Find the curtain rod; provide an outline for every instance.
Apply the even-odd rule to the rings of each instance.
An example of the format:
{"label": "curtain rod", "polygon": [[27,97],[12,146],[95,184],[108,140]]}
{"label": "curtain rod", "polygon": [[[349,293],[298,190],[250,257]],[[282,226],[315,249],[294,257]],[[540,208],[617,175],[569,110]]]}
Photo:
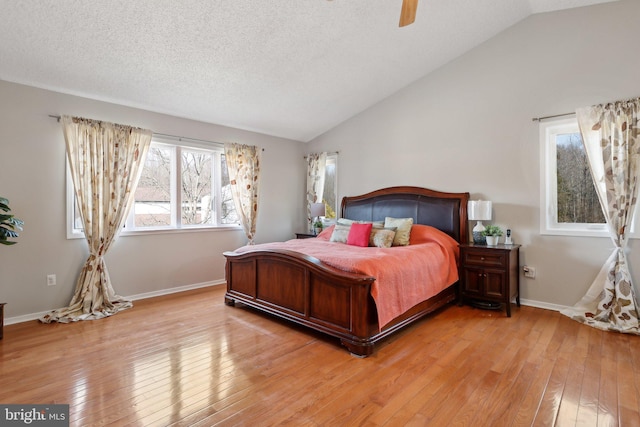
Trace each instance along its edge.
{"label": "curtain rod", "polygon": [[[196,142],[210,144],[225,145],[222,143],[199,139],[184,137],[172,135],[153,132],[153,135],[166,138],[175,139],[181,142],[183,141],[187,142],[191,141],[192,142]],[[56,119],[59,123],[62,117],[59,115],[47,115],[50,117]],[[265,151],[265,149],[261,147],[261,151]]]}
{"label": "curtain rod", "polygon": [[[336,151],[332,152],[327,152],[327,155],[335,155],[333,154],[338,155],[339,153],[339,151]],[[302,157],[305,159],[307,159],[308,156],[306,155]]]}
{"label": "curtain rod", "polygon": [[[154,132],[154,134],[162,137],[166,137],[178,139],[180,142],[184,139],[188,139],[192,141],[211,143],[211,141],[202,140],[190,138],[186,138],[172,135],[157,133]],[[532,118],[532,121],[540,121],[553,118],[575,115],[575,111],[571,113],[566,113],[554,115],[540,117],[536,117]],[[49,115],[49,117],[54,118],[60,123],[61,117],[62,116],[56,115]],[[339,151],[326,153],[329,154],[339,154]],[[304,158],[308,158],[305,155]],[[261,150],[264,151],[264,148]]]}
{"label": "curtain rod", "polygon": [[174,139],[180,142],[194,142],[210,144],[223,145],[223,143],[216,142],[199,139],[184,137],[172,135],[153,132],[153,135],[156,136],[170,139]]}
{"label": "curtain rod", "polygon": [[570,112],[572,113],[566,113],[554,115],[545,116],[541,117],[536,117],[532,118],[532,121],[539,121],[537,122],[544,120],[554,118],[568,116],[577,114],[574,112]]}

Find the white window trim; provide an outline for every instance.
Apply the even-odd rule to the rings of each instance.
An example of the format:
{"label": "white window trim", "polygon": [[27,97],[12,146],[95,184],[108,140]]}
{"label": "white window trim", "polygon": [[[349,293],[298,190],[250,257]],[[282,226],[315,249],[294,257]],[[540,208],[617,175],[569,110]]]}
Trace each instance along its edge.
{"label": "white window trim", "polygon": [[[175,209],[171,211],[171,226],[155,227],[147,227],[130,231],[123,229],[119,235],[124,237],[131,236],[158,234],[166,234],[198,232],[223,231],[243,231],[242,225],[238,224],[204,225],[184,225],[178,226]],[[75,193],[68,161],[66,158],[66,223],[67,239],[84,239],[85,235],[83,231],[74,227],[74,213]],[[222,144],[212,143],[207,143],[203,141],[195,140],[190,140],[186,138],[174,138],[160,137],[153,135],[152,142],[158,144],[168,145],[176,148],[178,155],[180,152],[180,148],[195,149],[200,149],[209,151],[213,148],[219,148]],[[180,197],[180,192],[177,192],[176,185],[175,181],[171,182],[171,191],[176,192],[176,196]],[[130,225],[133,220],[132,210],[127,219],[125,227]],[[175,155],[173,168],[179,168],[181,163],[176,160],[179,156]],[[216,182],[220,182],[220,169],[216,168],[217,177],[212,177]],[[216,197],[221,197],[219,185],[215,185]],[[176,176],[179,176],[179,170],[176,170]]]}
{"label": "white window trim", "polygon": [[540,233],[544,235],[555,235],[589,237],[609,237],[606,224],[568,223],[557,223],[557,201],[556,148],[554,135],[579,132],[577,118],[570,118],[560,120],[546,121],[540,122]]}

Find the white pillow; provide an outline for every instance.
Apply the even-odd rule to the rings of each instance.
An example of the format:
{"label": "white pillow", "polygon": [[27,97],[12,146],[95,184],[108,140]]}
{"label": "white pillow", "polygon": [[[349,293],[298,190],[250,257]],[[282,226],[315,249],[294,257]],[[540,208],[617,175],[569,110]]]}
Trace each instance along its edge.
{"label": "white pillow", "polygon": [[354,220],[343,218],[341,218],[337,220],[337,224],[346,225],[350,225],[353,223],[358,223],[362,224],[367,223],[372,223],[372,227],[375,228],[383,228],[384,226],[384,222],[382,221],[366,221]]}
{"label": "white pillow", "polygon": [[335,225],[335,226],[330,239],[331,242],[335,242],[346,243],[350,231],[351,225],[344,225],[339,223]]}

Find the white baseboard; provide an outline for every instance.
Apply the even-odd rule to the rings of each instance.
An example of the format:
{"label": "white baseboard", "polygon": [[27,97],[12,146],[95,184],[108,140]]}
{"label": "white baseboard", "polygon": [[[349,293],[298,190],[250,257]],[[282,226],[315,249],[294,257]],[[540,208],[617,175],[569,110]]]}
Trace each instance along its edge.
{"label": "white baseboard", "polygon": [[212,286],[218,286],[227,283],[224,279],[219,280],[188,285],[167,289],[140,294],[129,296],[127,297],[134,301],[144,299],[160,296],[202,288]]}
{"label": "white baseboard", "polygon": [[537,308],[545,309],[553,311],[561,311],[569,306],[558,305],[534,300],[520,299],[521,305],[529,306]]}
{"label": "white baseboard", "polygon": [[[134,301],[181,292],[212,286],[218,286],[226,283],[225,279],[210,282],[206,282],[182,286],[145,293],[130,296],[126,297]],[[30,321],[38,319],[52,310],[48,310],[39,313],[35,313],[8,318],[4,320],[4,324],[8,325]]]}

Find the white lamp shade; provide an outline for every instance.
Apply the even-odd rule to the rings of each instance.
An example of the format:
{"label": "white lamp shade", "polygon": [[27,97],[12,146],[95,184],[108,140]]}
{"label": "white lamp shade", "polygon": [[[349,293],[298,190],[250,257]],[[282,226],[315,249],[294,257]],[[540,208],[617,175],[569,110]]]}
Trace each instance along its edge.
{"label": "white lamp shade", "polygon": [[479,200],[475,201],[468,201],[468,220],[476,220],[480,221],[485,220],[490,220],[492,215],[492,201],[486,201]]}
{"label": "white lamp shade", "polygon": [[315,217],[324,216],[325,214],[325,207],[324,203],[311,203],[310,206],[310,213],[312,218]]}

